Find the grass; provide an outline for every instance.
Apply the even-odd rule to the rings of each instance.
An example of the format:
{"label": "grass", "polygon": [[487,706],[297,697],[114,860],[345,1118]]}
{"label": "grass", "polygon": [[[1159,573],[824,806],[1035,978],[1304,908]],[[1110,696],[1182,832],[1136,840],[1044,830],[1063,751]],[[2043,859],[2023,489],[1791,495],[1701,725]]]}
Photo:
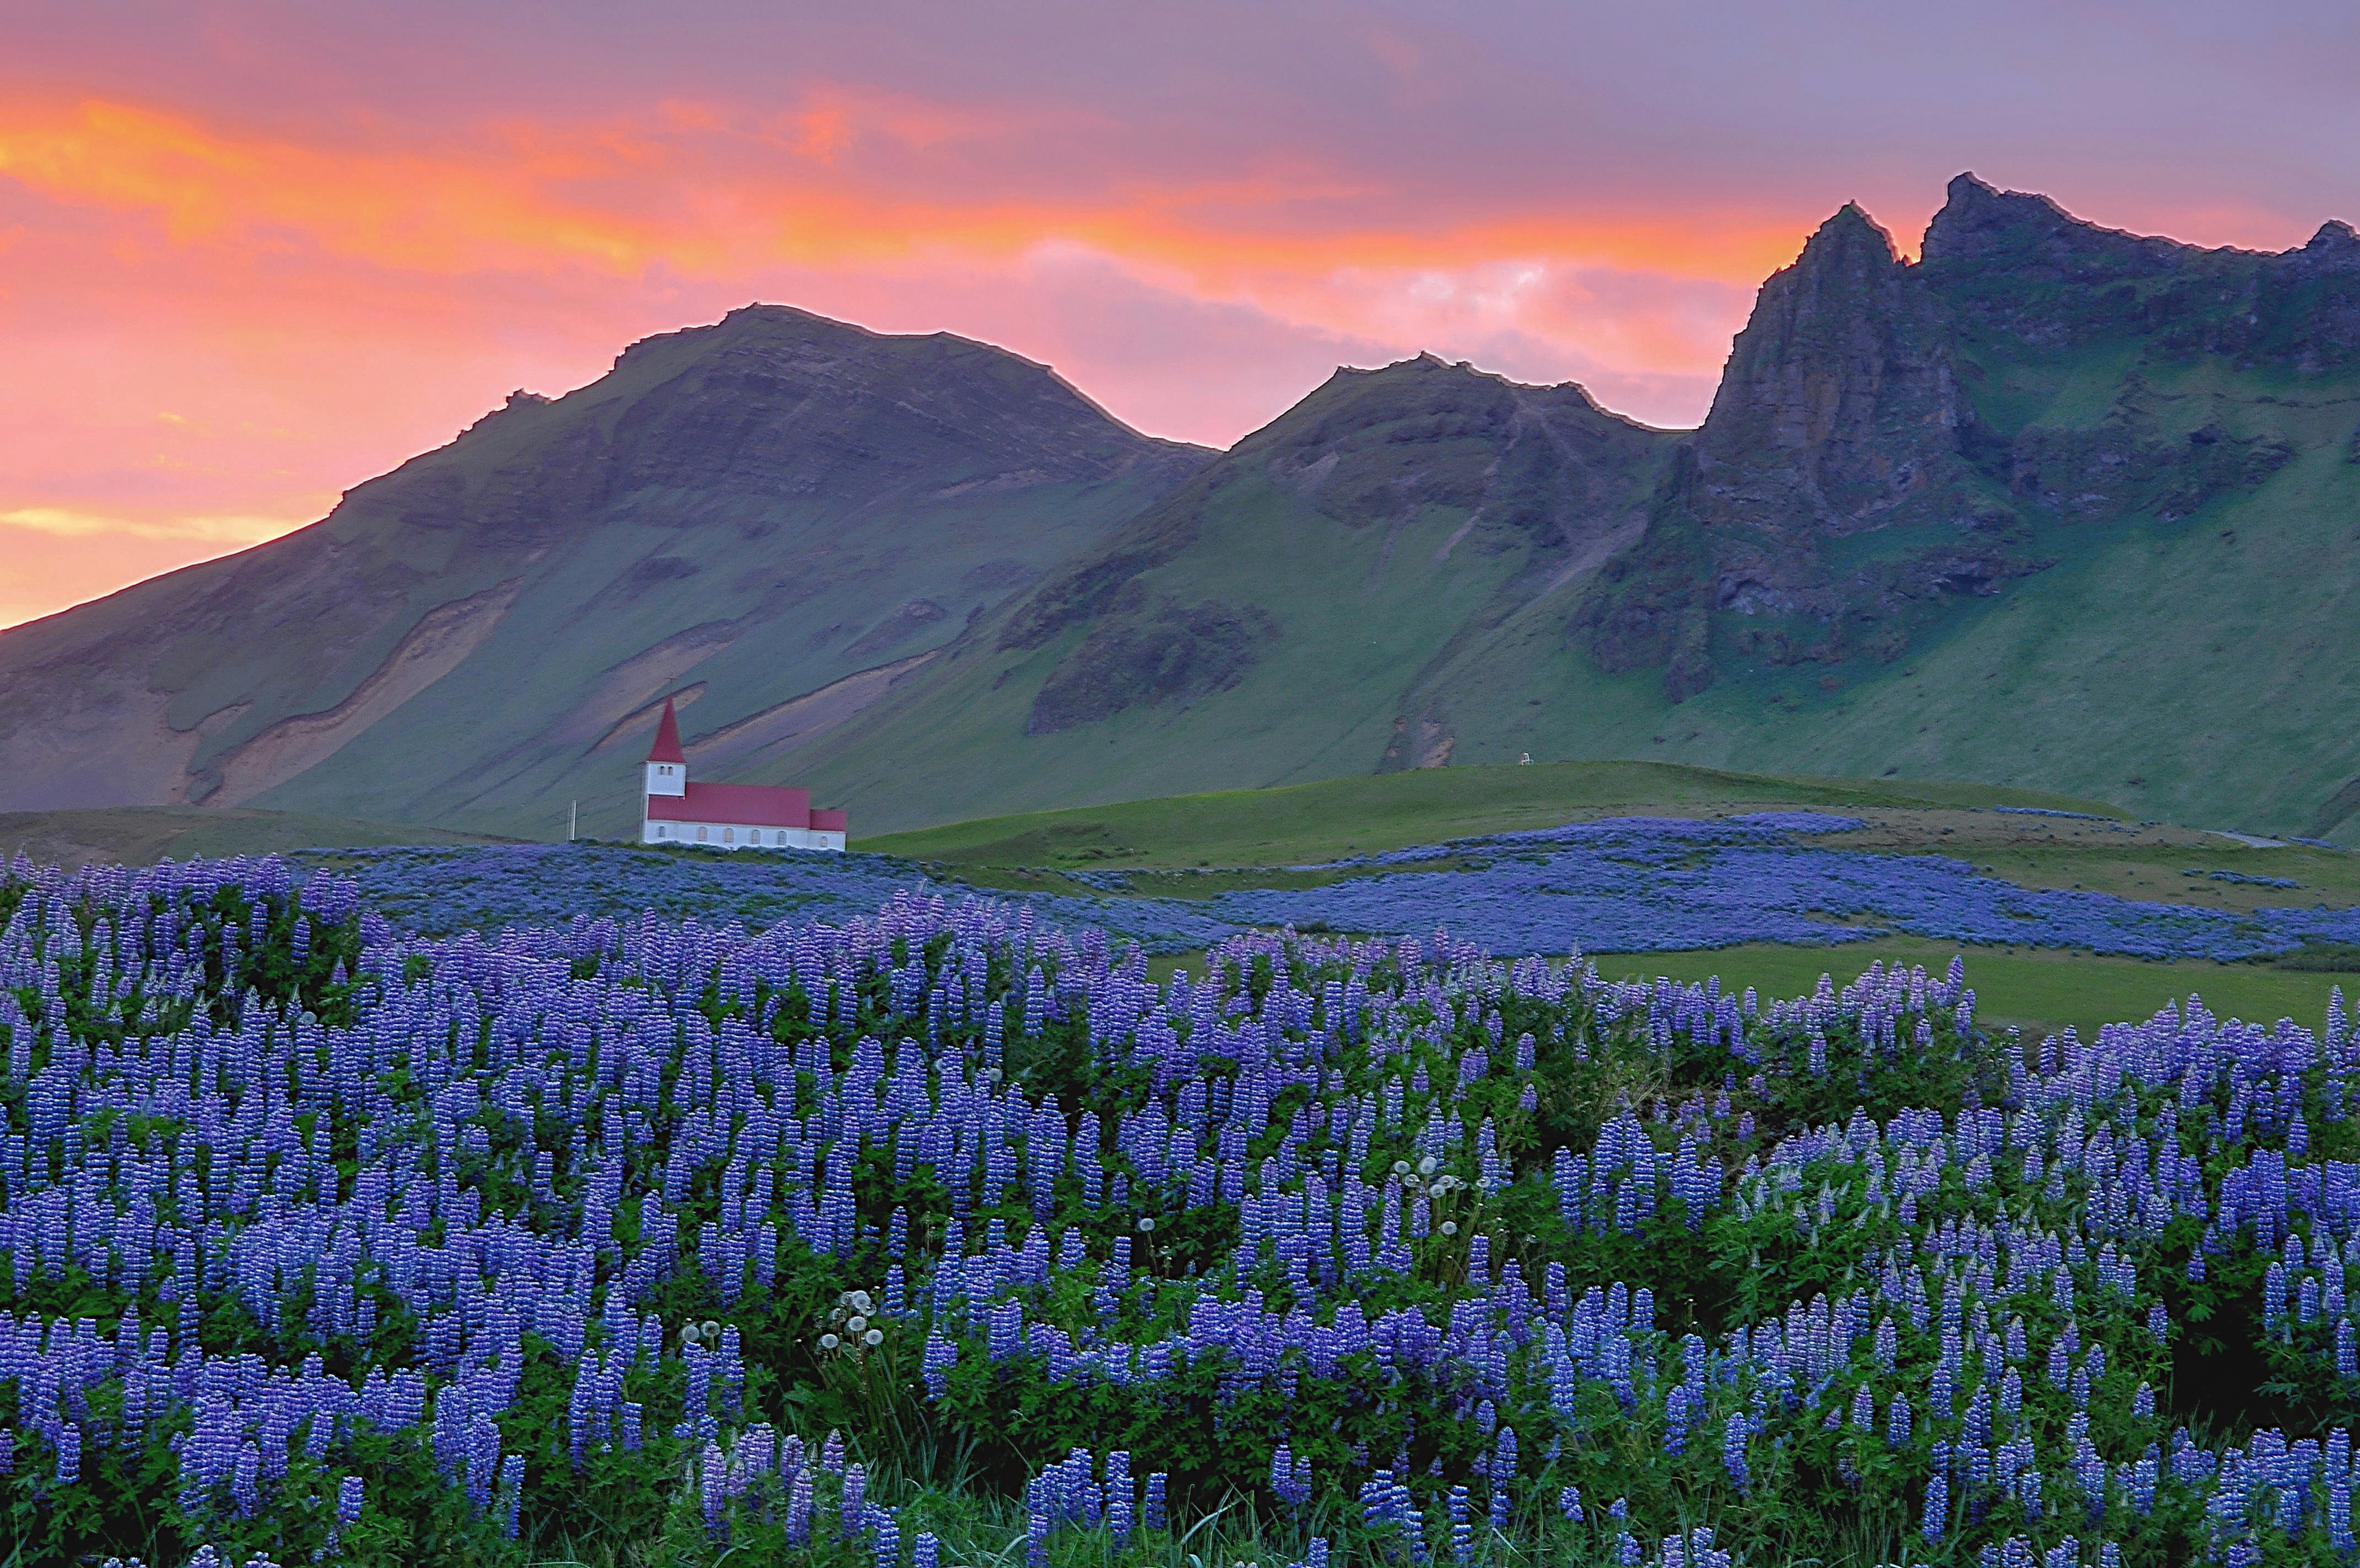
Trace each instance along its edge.
{"label": "grass", "polygon": [[[1207,897],[1232,887],[1311,885],[1339,874],[1275,872],[1273,867],[1610,814],[1718,815],[1748,809],[1810,807],[1863,814],[1867,829],[1826,839],[1831,846],[1953,855],[2021,886],[2088,890],[2179,905],[2239,911],[2267,906],[2360,905],[2360,856],[2300,845],[2259,849],[2202,831],[2128,822],[2105,803],[1945,781],[1777,778],[1644,761],[1425,769],[1255,791],[1232,791],[989,819],[864,840],[854,847],[932,862],[977,885],[1091,893],[1065,874],[1091,868],[1146,872],[1134,889],[1164,897]],[[2195,994],[2215,1013],[2267,1024],[2287,1017],[2317,1027],[2336,987],[2360,995],[2360,974],[2343,969],[2346,955],[2328,952],[2272,964],[2161,963],[2053,949],[1973,947],[1896,936],[1833,948],[1759,944],[1672,953],[1592,955],[1609,977],[1698,981],[1718,975],[1726,987],[1789,996],[1809,991],[1823,972],[1844,984],[1877,960],[1939,969],[1962,952],[1987,1024],[2044,1034],[2072,1026],[2087,1037],[2108,1022],[2141,1020]],[[1153,957],[1148,973],[1159,981],[1182,969],[1203,973],[1201,953]],[[2088,812],[2101,821],[1992,811],[2001,803]],[[2212,879],[2212,871],[2295,880],[2292,889]]]}
{"label": "grass", "polygon": [[855,820],[900,830],[989,812],[1241,785],[1261,787],[1368,774],[1394,738],[1398,700],[1426,662],[1513,577],[1520,554],[1458,550],[1440,570],[1428,562],[1468,519],[1464,508],[1426,505],[1382,527],[1330,516],[1295,490],[1251,472],[1207,495],[1190,526],[1196,541],[1181,559],[1143,574],[1141,588],[1186,603],[1259,604],[1280,620],[1282,639],[1233,686],[1187,703],[1133,706],[1108,719],[1052,734],[1029,734],[1031,702],[1053,668],[1082,640],[1078,627],[1030,652],[978,640],[929,670],[902,700],[890,700],[797,758],[798,781],[852,804]]}
{"label": "grass", "polygon": [[1343,779],[1272,789],[1222,791],[978,820],[860,840],[854,848],[942,864],[951,868],[1272,866],[1337,858],[1483,833],[1551,826],[1587,817],[1646,812],[1715,815],[1749,808],[1966,809],[2008,803],[2119,816],[2112,805],[2044,793],[1952,782],[1762,776],[1655,762],[1617,761],[1437,768]]}
{"label": "grass", "polygon": [[[2036,1037],[2072,1027],[2086,1040],[2107,1023],[2144,1021],[2164,1007],[2197,995],[2214,1015],[2268,1025],[2284,1017],[2316,1029],[2324,1018],[2331,993],[2340,987],[2349,1002],[2360,996],[2360,973],[2304,970],[2267,964],[2161,963],[2052,949],[1979,947],[1897,936],[1831,947],[1751,944],[1717,949],[1590,956],[1605,978],[1642,982],[1663,976],[1685,985],[1718,976],[1726,991],[1754,987],[1764,997],[1808,995],[1824,973],[1841,988],[1878,961],[1942,972],[1953,955],[1962,956],[1978,1000],[1977,1018],[1987,1029],[2016,1027]],[[1147,960],[1147,975],[1160,985],[1176,972],[1205,973],[1203,953],[1155,955]]]}
{"label": "grass", "polygon": [[[1949,853],[2022,886],[2071,888],[2233,911],[2271,905],[2360,904],[2360,856],[2296,845],[2263,850],[2191,830],[2130,825],[2104,802],[1947,781],[1761,776],[1664,763],[1628,761],[1423,769],[1260,790],[1226,791],[974,821],[859,841],[854,848],[935,863],[973,884],[1092,894],[1065,874],[1075,870],[1217,871],[1196,876],[1142,878],[1140,892],[1204,898],[1233,886],[1315,885],[1338,874],[1282,874],[1273,867],[1612,814],[1721,815],[1746,810],[1808,807],[1865,815],[1870,828],[1828,843],[1898,853]],[[2316,1026],[2335,986],[2360,993],[2344,954],[2326,953],[2278,964],[2157,963],[2054,950],[1967,948],[1910,937],[1831,948],[1759,945],[1596,958],[1612,978],[1721,979],[1724,986],[1785,996],[1808,991],[1823,972],[1845,983],[1875,960],[1940,967],[1962,951],[1987,1023],[2044,1032],[2072,1026],[2087,1036],[2107,1022],[2141,1019],[2195,993],[2216,1013],[2269,1024],[2283,1016]],[[320,846],[498,842],[445,830],[269,811],[164,807],[0,814],[0,855],[23,846],[38,860],[144,862]],[[2000,803],[2089,812],[2103,822],[1993,812]],[[1201,953],[1158,956],[1148,967],[1159,981],[1181,967],[1202,973]],[[2295,890],[2212,879],[2214,870],[2296,880]]]}
{"label": "grass", "polygon": [[2166,1006],[2197,994],[2213,1014],[2267,1025],[2284,1017],[2315,1029],[2324,1018],[2331,991],[2340,985],[2348,998],[2360,993],[2360,975],[2299,971],[2262,964],[2161,963],[2050,949],[1972,947],[1914,938],[1890,938],[1828,949],[1764,944],[1691,952],[1597,956],[1600,972],[1612,977],[1647,979],[1660,975],[1686,984],[1718,975],[1725,988],[1754,987],[1766,996],[1807,994],[1825,972],[1841,986],[1874,963],[1923,964],[1938,973],[1960,953],[1978,998],[1978,1018],[1987,1028],[2019,1026],[2028,1034],[2055,1032],[2070,1025],[2089,1039],[2105,1023],[2144,1020]]}
{"label": "grass", "polygon": [[476,844],[512,842],[481,834],[411,824],[245,808],[218,809],[192,806],[99,808],[0,814],[0,860],[21,850],[36,861],[75,868],[97,861],[134,865],[279,853],[303,848],[406,844]]}

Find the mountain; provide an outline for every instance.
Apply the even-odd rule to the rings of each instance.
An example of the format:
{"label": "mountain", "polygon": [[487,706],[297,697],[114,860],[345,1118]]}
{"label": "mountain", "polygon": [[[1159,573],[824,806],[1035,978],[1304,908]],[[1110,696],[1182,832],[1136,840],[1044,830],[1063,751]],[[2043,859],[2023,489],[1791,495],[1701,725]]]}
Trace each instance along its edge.
{"label": "mountain", "polygon": [[267,808],[549,836],[578,797],[586,831],[617,832],[637,815],[631,789],[654,702],[672,691],[706,736],[707,767],[759,767],[769,750],[840,722],[936,655],[975,615],[1094,546],[1211,456],[1131,431],[1038,364],[955,336],[890,337],[776,306],[633,344],[600,380],[554,401],[520,392],[450,444],[352,490],[322,522],[241,554],[170,574],[0,637],[0,810],[192,803]]}
{"label": "mountain", "polygon": [[[2360,801],[2359,647],[2347,634],[2360,599],[2360,240],[2341,222],[2286,254],[2207,250],[2101,228],[2049,201],[1959,177],[1909,265],[1856,210],[1840,212],[1764,289],[1709,415],[1656,503],[1646,540],[1608,567],[1577,619],[1577,639],[1600,668],[1660,675],[1661,696],[1596,738],[1666,757],[1823,771],[1968,777],[2108,796],[2161,817],[2319,834],[2343,828]],[[1687,635],[1676,648],[1640,635],[1677,611]]]}
{"label": "mountain", "polygon": [[1293,782],[1450,761],[1458,741],[1447,712],[1420,698],[1457,676],[1480,681],[1492,650],[1645,528],[1645,506],[1676,439],[1601,410],[1579,387],[1532,387],[1424,355],[1375,371],[1342,370],[1272,424],[1251,434],[1130,524],[1118,537],[969,629],[926,673],[795,759],[826,790],[858,801],[871,829],[1035,807]]}
{"label": "mountain", "polygon": [[[1819,775],[1947,777],[2115,799],[2158,818],[2319,835],[2360,830],[2360,241],[2340,222],[2284,255],[2205,249],[2111,231],[1961,175],[1912,264],[1863,211],[1846,205],[1762,289],[1702,428],[1686,436],[1644,431],[1596,410],[1576,388],[1518,388],[1426,360],[1339,378],[1207,470],[1127,533],[950,646],[926,677],[795,760],[886,824],[1458,761],[1632,757]],[[1431,469],[1415,507],[1386,486]]]}
{"label": "mountain", "polygon": [[1041,366],[962,339],[885,337],[772,306],[633,346],[606,378],[554,402],[520,396],[447,447],[359,487],[314,528],[0,636],[0,809],[201,802],[547,837],[579,798],[585,832],[615,833],[633,820],[632,768],[662,693],[678,692],[692,761],[713,777],[808,785],[871,833],[986,814],[1471,762],[1629,758],[1785,774],[1943,778],[2117,800],[2155,818],[2286,833],[2360,831],[2360,236],[2338,222],[2285,254],[2202,248],[2114,231],[1961,175],[1910,261],[1865,212],[1842,207],[1764,286],[1699,430],[1655,431],[1603,410],[1578,387],[1528,387],[1428,356],[1336,376],[1224,454],[1150,440],[1118,424]]}

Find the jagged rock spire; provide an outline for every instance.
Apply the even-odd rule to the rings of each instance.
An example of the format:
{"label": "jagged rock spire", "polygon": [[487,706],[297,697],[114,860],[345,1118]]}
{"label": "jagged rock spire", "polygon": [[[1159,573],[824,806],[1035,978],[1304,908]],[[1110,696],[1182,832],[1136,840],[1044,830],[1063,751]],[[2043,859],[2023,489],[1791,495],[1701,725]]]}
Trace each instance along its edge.
{"label": "jagged rock spire", "polygon": [[1885,232],[1857,204],[1846,203],[1814,234],[1796,263],[1765,281],[1746,328],[1737,336],[1715,403],[1697,441],[1696,513],[1708,524],[1746,525],[1782,534],[1873,526],[1956,463],[1956,428],[1971,416],[1957,387],[1940,317]]}

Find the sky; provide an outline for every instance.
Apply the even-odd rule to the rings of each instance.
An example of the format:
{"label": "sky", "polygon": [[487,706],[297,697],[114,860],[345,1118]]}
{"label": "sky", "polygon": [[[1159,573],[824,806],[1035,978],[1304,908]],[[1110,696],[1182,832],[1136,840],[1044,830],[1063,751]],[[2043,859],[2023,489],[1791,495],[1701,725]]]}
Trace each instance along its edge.
{"label": "sky", "polygon": [[1828,3],[1544,0],[1332,4],[721,0],[69,2],[0,0],[0,627],[313,522],[350,486],[445,441],[518,387],[555,394],[595,379],[626,343],[758,300],[789,303],[887,332],[956,332],[1049,364],[1117,416],[1150,433],[1224,446],[1274,417],[1333,370],[1433,352],[1530,382],[1580,381],[1608,407],[1666,427],[1699,421],[1758,283],[1845,201],[1859,201],[1911,253],[1950,177],[1966,169],[2110,225],[2207,244],[2286,249],[2360,204],[2360,8],[2343,4]]}

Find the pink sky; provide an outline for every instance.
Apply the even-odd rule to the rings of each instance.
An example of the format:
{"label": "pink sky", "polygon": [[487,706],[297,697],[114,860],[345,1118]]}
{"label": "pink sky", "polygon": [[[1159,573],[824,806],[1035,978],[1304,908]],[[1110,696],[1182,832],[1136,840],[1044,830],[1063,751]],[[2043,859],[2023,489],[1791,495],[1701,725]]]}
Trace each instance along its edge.
{"label": "pink sky", "polygon": [[554,393],[595,378],[625,343],[762,299],[891,331],[956,331],[1049,363],[1117,415],[1149,431],[1221,446],[1272,418],[1332,370],[1430,350],[1531,381],[1582,380],[1605,404],[1659,425],[1696,421],[1756,283],[1842,201],[1859,200],[1910,246],[1955,171],[2047,192],[2097,221],[2212,245],[2297,245],[2327,216],[2360,217],[2355,26],[2344,6],[2193,5],[1082,5],[417,4],[371,9],[229,1],[173,8],[82,0],[11,5],[0,97],[0,626],[29,618],[312,521],[347,487],[450,437],[518,386]]}

